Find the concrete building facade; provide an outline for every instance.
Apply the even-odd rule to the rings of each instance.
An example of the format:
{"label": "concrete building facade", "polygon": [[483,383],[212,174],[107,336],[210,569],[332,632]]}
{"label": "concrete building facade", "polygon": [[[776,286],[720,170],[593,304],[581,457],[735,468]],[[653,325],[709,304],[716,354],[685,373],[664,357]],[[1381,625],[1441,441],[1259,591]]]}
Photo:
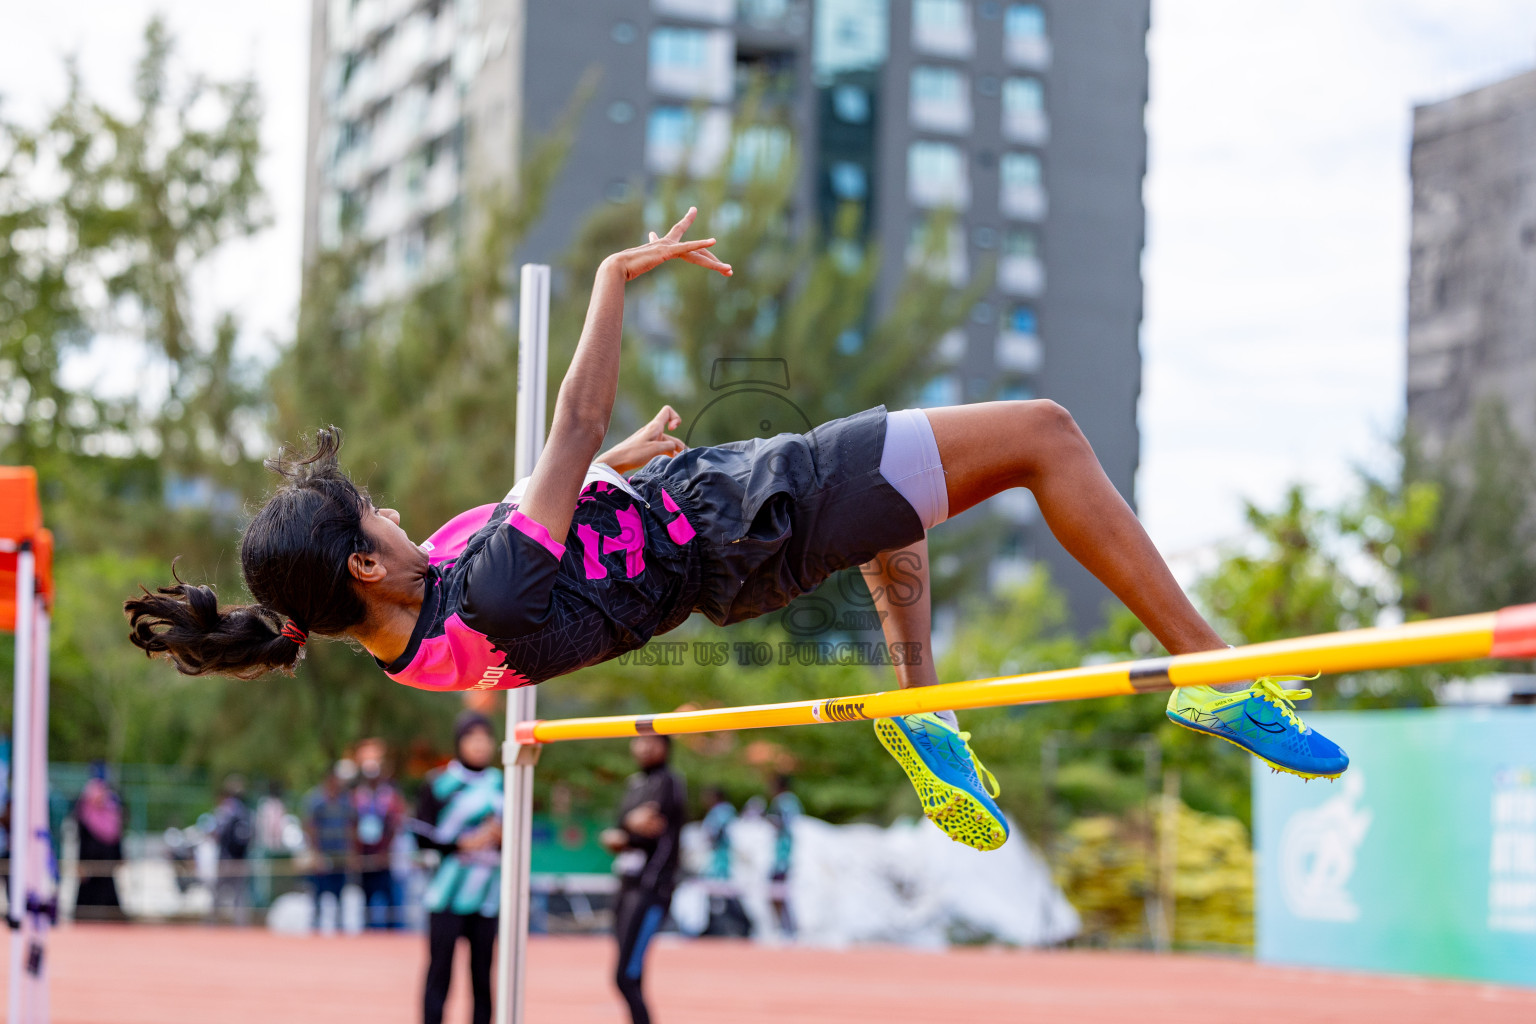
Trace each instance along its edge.
{"label": "concrete building facade", "polygon": [[[1072,409],[1123,496],[1132,501],[1138,455],[1139,341],[1149,0],[1059,0],[1029,4],[995,0],[316,0],[306,256],[349,236],[365,242],[372,254],[362,297],[385,298],[446,262],[458,234],[464,188],[511,180],[526,141],[552,129],[586,75],[596,86],[543,217],[528,237],[522,258],[547,261],[560,254],[587,210],[645,194],[652,182],[691,160],[696,171],[716,166],[730,147],[733,109],[753,81],[765,81],[801,153],[794,215],[826,223],[839,204],[858,203],[882,257],[875,312],[889,303],[919,247],[919,234],[938,210],[953,217],[942,271],[960,284],[991,262],[996,283],[942,346],[946,369],[924,384],[922,404],[937,405],[991,398],[1050,397]],[[1011,524],[993,568],[994,582],[1004,582],[1041,558],[1067,590],[1078,622],[1096,621],[1107,594],[1058,548],[1024,492],[992,510]],[[787,143],[766,129],[752,147],[760,154]]]}
{"label": "concrete building facade", "polygon": [[1460,96],[1415,108],[1411,165],[1413,198],[1407,357],[1407,411],[1409,425],[1431,455],[1440,454],[1471,427],[1481,402],[1499,400],[1519,433],[1536,443],[1536,74],[1534,70]]}

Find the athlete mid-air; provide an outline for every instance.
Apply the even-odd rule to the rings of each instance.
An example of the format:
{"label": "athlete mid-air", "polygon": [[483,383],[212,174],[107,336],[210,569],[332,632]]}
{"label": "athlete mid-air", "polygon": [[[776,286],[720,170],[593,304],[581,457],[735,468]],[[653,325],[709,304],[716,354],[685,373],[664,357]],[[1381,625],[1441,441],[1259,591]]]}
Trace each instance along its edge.
{"label": "athlete mid-air", "polygon": [[[531,475],[501,501],[459,514],[420,545],[410,540],[394,510],[379,508],[338,467],[339,432],[321,429],[311,453],[267,462],[283,481],[245,530],[241,546],[242,577],[257,604],[220,606],[212,588],[180,583],[126,601],[133,643],[189,674],[222,673],[245,678],[294,668],[310,635],[348,638],[372,653],[388,676],[409,686],[443,691],[532,685],[638,648],[699,612],[721,625],[776,611],[841,569],[862,565],[891,647],[918,653],[893,667],[902,687],[937,683],[930,645],[926,531],[1002,491],[1026,486],[1064,548],[1111,590],[1173,655],[1220,648],[1225,643],[1192,606],[1067,411],[1050,401],[1001,402],[890,413],[879,407],[796,434],[688,449],[671,434],[681,419],[668,407],[628,439],[599,456],[617,394],[625,283],[674,259],[729,276],[732,268],[710,252],[715,239],[683,240],[697,213],[692,209],[667,234],[606,258],[597,272],[584,328],[556,401],[546,445]],[[877,736],[911,778],[928,817],[957,841],[993,850],[1009,835],[991,775],[976,760],[951,711],[876,720]],[[1168,716],[1179,725],[1229,740],[1276,768],[1306,777],[1338,777],[1349,763],[1342,749],[1300,721],[1293,702],[1311,695],[1264,677],[1246,685],[1178,688],[1169,699]],[[915,601],[892,600],[892,578],[919,576]]]}

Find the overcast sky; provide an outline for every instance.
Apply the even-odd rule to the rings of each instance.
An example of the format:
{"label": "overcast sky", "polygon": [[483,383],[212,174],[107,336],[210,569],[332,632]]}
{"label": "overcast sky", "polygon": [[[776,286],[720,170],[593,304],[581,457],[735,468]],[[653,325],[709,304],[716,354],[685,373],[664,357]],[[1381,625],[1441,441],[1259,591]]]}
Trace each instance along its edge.
{"label": "overcast sky", "polygon": [[[1160,546],[1176,556],[1240,534],[1242,497],[1272,503],[1288,482],[1303,481],[1328,498],[1343,492],[1357,463],[1381,464],[1402,415],[1408,197],[1407,158],[1412,104],[1440,99],[1536,65],[1536,4],[1529,0],[1295,0],[1283,5],[1211,0],[1154,0],[1149,158],[1142,449],[1138,496],[1144,520]],[[72,0],[64,4],[12,5],[0,43],[0,95],[10,116],[29,119],[63,94],[62,56],[77,53],[89,84],[100,93],[126,92],[143,24],[152,10],[164,11],[191,65],[216,74],[255,73],[266,101],[264,177],[274,212],[273,228],[227,252],[199,282],[202,319],[223,308],[238,311],[256,347],[290,335],[297,305],[309,0],[233,4],[186,0]]]}

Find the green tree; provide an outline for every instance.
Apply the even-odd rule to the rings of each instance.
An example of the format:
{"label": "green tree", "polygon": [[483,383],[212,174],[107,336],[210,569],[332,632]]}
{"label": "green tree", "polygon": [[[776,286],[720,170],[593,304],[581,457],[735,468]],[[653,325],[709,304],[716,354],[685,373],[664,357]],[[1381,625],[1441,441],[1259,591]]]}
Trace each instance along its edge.
{"label": "green tree", "polygon": [[[67,98],[38,125],[0,124],[0,359],[0,390],[13,412],[0,432],[4,458],[39,466],[46,520],[58,536],[53,735],[55,757],[175,761],[186,757],[204,702],[221,684],[191,686],[151,664],[125,642],[119,604],[136,583],[164,580],[172,554],[184,553],[199,576],[230,579],[227,544],[240,510],[233,488],[255,471],[244,450],[253,433],[259,377],[234,357],[239,325],[226,315],[206,334],[193,327],[189,282],[196,269],[225,242],[258,229],[264,215],[256,168],[260,106],[250,80],[217,81],[185,74],[163,22],[149,22],[134,82],[121,106],[92,97],[72,67]],[[107,392],[69,386],[61,375],[65,359],[88,352],[114,386]],[[133,388],[121,384],[144,368]]]}

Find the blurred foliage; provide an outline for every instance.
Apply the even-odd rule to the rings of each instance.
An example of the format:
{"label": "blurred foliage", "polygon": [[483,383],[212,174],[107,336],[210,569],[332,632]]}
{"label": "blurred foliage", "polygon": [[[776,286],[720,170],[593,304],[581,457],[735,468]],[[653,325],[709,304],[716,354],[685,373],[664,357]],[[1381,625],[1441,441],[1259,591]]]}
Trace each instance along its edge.
{"label": "blurred foliage", "polygon": [[[1083,919],[1082,943],[1117,946],[1144,944],[1155,928],[1149,918],[1149,894],[1167,900],[1160,874],[1165,857],[1172,857],[1172,943],[1175,948],[1250,948],[1253,944],[1254,864],[1247,828],[1235,818],[1202,814],[1179,802],[1173,815],[1156,814],[1156,826],[1150,826],[1145,806],[1130,816],[1096,815],[1075,820],[1056,845],[1055,877]],[[1161,844],[1172,841],[1171,851]]]}

